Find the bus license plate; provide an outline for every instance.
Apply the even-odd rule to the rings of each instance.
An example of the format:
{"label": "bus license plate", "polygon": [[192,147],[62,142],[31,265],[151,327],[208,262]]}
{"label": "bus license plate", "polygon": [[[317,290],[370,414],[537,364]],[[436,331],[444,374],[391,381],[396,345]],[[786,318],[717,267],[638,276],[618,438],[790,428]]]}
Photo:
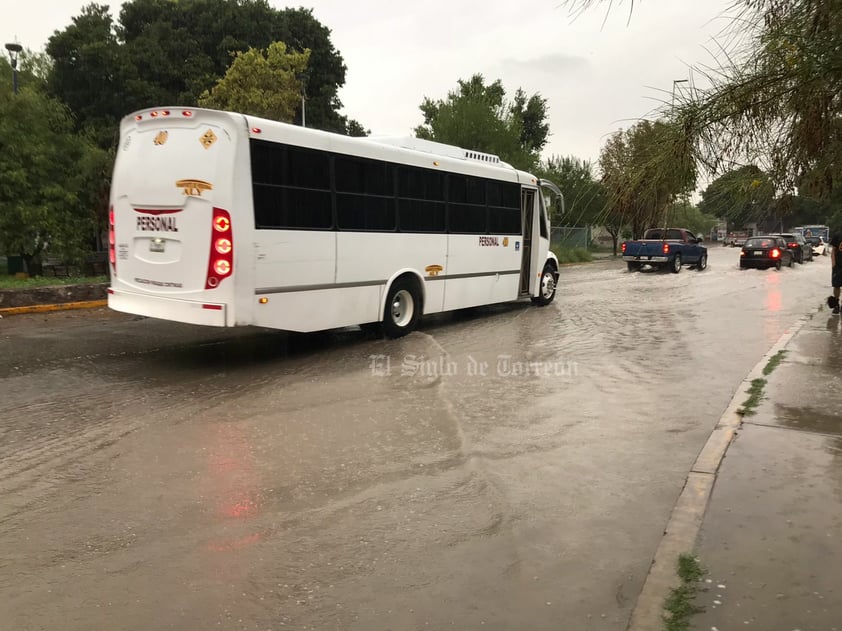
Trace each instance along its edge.
{"label": "bus license plate", "polygon": [[161,253],[165,251],[165,240],[161,239],[155,239],[150,242],[149,248],[150,252]]}

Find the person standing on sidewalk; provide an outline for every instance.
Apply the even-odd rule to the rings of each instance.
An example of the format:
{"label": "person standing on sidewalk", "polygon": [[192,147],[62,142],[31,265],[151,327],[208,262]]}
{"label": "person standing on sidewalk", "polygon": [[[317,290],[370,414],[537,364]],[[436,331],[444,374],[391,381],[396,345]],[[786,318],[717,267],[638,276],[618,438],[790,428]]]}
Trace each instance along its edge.
{"label": "person standing on sidewalk", "polygon": [[839,251],[842,249],[842,234],[836,232],[831,239],[830,243],[830,247],[832,271],[833,305],[833,309],[832,313],[836,315],[840,314],[839,300],[842,287],[842,252]]}

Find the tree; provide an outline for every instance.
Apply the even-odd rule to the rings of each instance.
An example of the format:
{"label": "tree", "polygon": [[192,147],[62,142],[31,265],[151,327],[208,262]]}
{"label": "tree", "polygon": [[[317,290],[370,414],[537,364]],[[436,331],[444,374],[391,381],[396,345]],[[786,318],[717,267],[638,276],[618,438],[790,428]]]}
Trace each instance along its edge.
{"label": "tree", "polygon": [[758,166],[750,165],[730,171],[715,179],[702,193],[699,209],[709,215],[725,219],[733,226],[740,227],[770,218],[774,211],[775,190],[768,176]]}
{"label": "tree", "polygon": [[435,101],[425,96],[420,108],[424,116],[424,122],[414,130],[418,137],[496,155],[516,167],[525,170],[532,170],[537,166],[540,150],[546,142],[548,130],[545,123],[546,109],[543,100],[537,94],[527,101],[523,92],[510,104],[505,99],[505,91],[500,80],[486,85],[482,74],[474,74],[469,81],[458,80],[458,88],[448,93],[447,99]]}
{"label": "tree", "polygon": [[522,146],[536,152],[540,152],[547,143],[549,135],[549,125],[546,119],[548,114],[547,101],[539,95],[535,94],[528,98],[523,90],[518,88],[510,108],[511,113],[519,123],[521,128],[520,141]]}
{"label": "tree", "polygon": [[[245,52],[252,48],[265,50],[274,42],[284,42],[292,54],[311,50],[307,72],[296,78],[303,83],[307,101],[307,126],[344,133],[348,130],[349,120],[338,113],[341,103],[337,97],[339,88],[344,85],[346,68],[341,56],[330,41],[330,30],[319,23],[308,9],[275,9],[263,0],[130,0],[122,5],[118,23],[114,23],[107,6],[94,4],[87,5],[68,27],[50,38],[46,51],[56,60],[49,79],[50,92],[71,107],[81,128],[96,128],[102,147],[113,144],[117,124],[122,117],[135,110],[155,105],[195,107],[200,96],[211,89],[225,74],[232,60],[232,53]],[[296,105],[295,121],[300,121],[300,108]]]}
{"label": "tree", "polygon": [[673,123],[662,121],[641,121],[625,131],[618,131],[609,138],[601,152],[599,162],[607,195],[605,224],[612,236],[616,253],[618,235],[624,225],[629,225],[633,237],[637,238],[649,227],[666,224],[676,199],[687,196],[695,185],[696,177],[695,165],[690,158],[690,152],[683,142],[684,137]]}
{"label": "tree", "polygon": [[[764,161],[764,169],[778,190],[791,194],[796,189],[815,198],[830,198],[842,182],[842,71],[839,52],[842,48],[842,3],[837,1],[801,0],[738,0],[734,6],[733,28],[722,45],[724,62],[716,70],[694,69],[711,83],[711,87],[703,90],[695,89],[679,104],[677,116],[684,134],[694,147],[694,157],[713,174],[719,174],[739,163]],[[566,0],[564,4],[582,9],[612,0]],[[736,42],[741,48],[733,50],[728,42]]]}
{"label": "tree", "polygon": [[371,134],[371,130],[366,130],[360,123],[355,120],[348,120],[345,133],[349,136],[356,137],[360,137],[367,136]]}
{"label": "tree", "polygon": [[199,104],[204,107],[233,111],[290,123],[300,102],[301,85],[298,78],[306,67],[310,54],[309,49],[301,53],[289,52],[283,42],[273,42],[264,55],[262,51],[251,48],[245,52],[236,53],[233,62],[224,76],[210,92],[206,91],[199,99]]}
{"label": "tree", "polygon": [[99,179],[108,157],[86,138],[75,132],[71,116],[66,106],[30,87],[23,87],[16,96],[4,85],[0,95],[0,247],[6,254],[17,254],[23,257],[27,271],[33,274],[40,273],[40,256],[47,251],[66,260],[78,259],[90,249],[90,243],[95,236],[96,210],[94,199],[98,189],[93,183]]}
{"label": "tree", "polygon": [[91,4],[82,9],[81,14],[73,18],[72,23],[63,32],[54,34],[50,39],[46,49],[53,61],[48,77],[48,89],[50,94],[62,101],[73,111],[81,128],[101,130],[100,139],[104,147],[112,142],[116,125],[122,115],[128,113],[126,101],[132,102],[131,94],[125,90],[125,66],[121,48],[114,32],[114,24],[107,6]]}
{"label": "tree", "polygon": [[671,213],[670,222],[673,226],[685,228],[689,230],[698,236],[708,235],[713,228],[717,225],[718,221],[716,217],[704,213],[696,206],[685,200],[676,203]]}
{"label": "tree", "polygon": [[564,194],[565,206],[564,216],[551,217],[552,223],[573,226],[586,226],[600,223],[605,213],[605,190],[603,184],[595,179],[591,163],[571,156],[567,157],[550,156],[535,172],[539,177],[548,179],[557,184]]}

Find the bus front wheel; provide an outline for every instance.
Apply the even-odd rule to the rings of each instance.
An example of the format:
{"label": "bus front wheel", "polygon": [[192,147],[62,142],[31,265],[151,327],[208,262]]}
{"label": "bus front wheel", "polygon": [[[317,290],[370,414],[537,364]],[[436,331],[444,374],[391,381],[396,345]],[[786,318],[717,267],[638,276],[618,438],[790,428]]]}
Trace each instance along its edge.
{"label": "bus front wheel", "polygon": [[558,275],[553,266],[548,263],[545,266],[541,276],[539,295],[532,298],[532,302],[540,306],[545,306],[551,303],[555,296],[557,288],[557,281]]}
{"label": "bus front wheel", "polygon": [[421,313],[421,306],[420,293],[416,283],[406,278],[398,278],[390,288],[385,305],[383,323],[383,331],[389,338],[398,338],[406,335],[416,329]]}

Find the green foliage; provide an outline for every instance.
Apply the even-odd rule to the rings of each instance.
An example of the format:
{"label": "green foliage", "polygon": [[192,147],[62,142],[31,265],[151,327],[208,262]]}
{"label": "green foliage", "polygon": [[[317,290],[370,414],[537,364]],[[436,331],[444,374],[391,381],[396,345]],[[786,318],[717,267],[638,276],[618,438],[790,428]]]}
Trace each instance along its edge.
{"label": "green foliage", "polygon": [[292,122],[296,109],[300,103],[301,85],[297,77],[305,70],[310,54],[308,49],[302,53],[288,52],[284,42],[273,42],[263,55],[263,51],[251,48],[245,52],[238,52],[225,75],[210,92],[206,92],[198,99],[201,106],[215,109],[233,111],[285,122]]}
{"label": "green foliage", "polygon": [[751,416],[756,413],[756,409],[759,405],[762,399],[764,390],[767,383],[767,379],[757,378],[752,380],[751,384],[746,393],[750,396],[743,403],[741,408],[737,410],[737,413],[744,416]]}
{"label": "green foliage", "polygon": [[785,350],[780,350],[770,359],[764,367],[762,373],[766,376],[770,375],[784,359],[786,355],[787,351]]}
{"label": "green foliage", "polygon": [[593,260],[591,253],[585,248],[573,248],[559,247],[555,245],[551,245],[551,249],[557,256],[560,264],[567,264],[589,262]]}
{"label": "green foliage", "polygon": [[[17,81],[19,90],[25,87],[41,92],[46,90],[46,77],[51,66],[51,59],[44,53],[34,53],[27,48],[19,53],[17,60]],[[10,61],[6,56],[0,56],[0,89],[13,91],[13,73]]]}
{"label": "green foliage", "polygon": [[548,130],[544,120],[546,113],[545,101],[536,95],[527,100],[524,94],[519,90],[513,103],[508,103],[505,98],[505,91],[500,80],[486,85],[482,75],[476,73],[469,81],[459,80],[457,89],[449,93],[446,99],[435,101],[425,96],[420,108],[424,116],[424,123],[414,130],[418,137],[496,155],[519,169],[532,170],[538,165],[539,152],[546,142]]}
{"label": "green foliage", "polygon": [[70,261],[86,252],[95,233],[96,209],[90,202],[98,190],[94,183],[107,161],[107,156],[84,137],[75,132],[70,114],[65,106],[30,87],[23,87],[16,96],[6,89],[0,92],[0,250],[23,257],[30,271],[37,267],[41,254],[48,249],[51,254]]}
{"label": "green foliage", "polygon": [[771,215],[773,211],[775,189],[768,176],[756,166],[750,165],[730,171],[717,178],[703,191],[699,207],[706,214],[726,219],[737,227],[759,221]]}
{"label": "green foliage", "polygon": [[83,276],[61,277],[49,277],[45,276],[34,278],[19,279],[12,277],[4,277],[2,268],[0,266],[0,289],[13,289],[22,290],[41,287],[60,285],[99,284],[108,282],[108,276],[99,276],[87,277]]}
{"label": "green foliage", "polygon": [[664,604],[665,614],[663,618],[665,631],[689,631],[692,616],[703,611],[694,601],[698,588],[698,583],[706,573],[694,556],[687,554],[683,554],[679,556],[677,572],[681,582],[677,588],[672,589]]}
{"label": "green foliage", "polygon": [[536,168],[536,176],[550,180],[558,186],[564,194],[565,208],[564,216],[551,216],[551,223],[555,225],[582,226],[600,223],[605,213],[605,189],[601,182],[595,180],[591,163],[571,156],[567,157],[552,156]]}
{"label": "green foliage", "polygon": [[527,99],[527,95],[522,89],[518,88],[510,108],[511,113],[516,121],[518,121],[521,128],[520,141],[522,146],[532,151],[540,152],[547,143],[549,134],[549,125],[547,121],[548,112],[546,99],[536,93]]}
{"label": "green foliage", "polygon": [[355,120],[348,120],[345,133],[349,136],[356,137],[361,137],[370,135],[371,131],[364,128],[360,123]]}
{"label": "green foliage", "polygon": [[82,128],[99,130],[98,139],[104,147],[113,141],[117,123],[121,116],[136,108],[131,90],[127,88],[127,62],[115,33],[113,21],[107,6],[91,4],[84,7],[80,15],[73,18],[72,24],[63,31],[52,36],[46,49],[53,61],[48,78],[49,93],[68,105]]}
{"label": "green foliage", "polygon": [[[720,174],[733,168],[734,163],[761,162],[776,190],[792,194],[796,191],[812,199],[828,199],[842,186],[842,70],[839,60],[842,47],[842,2],[811,0],[737,0],[732,7],[733,26],[724,32],[720,45],[722,60],[719,68],[697,67],[693,71],[712,87],[701,90],[695,87],[682,97],[675,116],[696,160],[713,174]],[[563,4],[582,9],[598,4],[612,6],[614,0],[563,0]],[[665,104],[665,113],[674,109]]]}
{"label": "green foliage", "polygon": [[670,226],[685,228],[697,235],[707,237],[710,233],[711,229],[717,225],[718,221],[716,217],[703,213],[700,209],[686,201],[682,201],[675,204],[673,208],[669,210],[667,222]]}
{"label": "green foliage", "polygon": [[[348,129],[349,119],[337,113],[342,104],[337,97],[339,88],[344,85],[346,68],[341,56],[330,41],[330,31],[316,20],[309,9],[275,9],[263,0],[129,0],[122,7],[118,23],[114,22],[107,6],[94,4],[87,5],[67,28],[54,34],[47,45],[47,51],[55,61],[48,80],[51,93],[69,105],[81,127],[96,129],[99,143],[106,148],[114,143],[118,121],[131,111],[155,105],[196,105],[201,95],[211,90],[225,74],[232,60],[232,53],[245,52],[251,48],[265,50],[274,42],[284,42],[290,53],[310,52],[307,73],[297,78],[305,83],[307,126],[343,133]],[[295,107],[295,121],[301,120],[300,99]]]}
{"label": "green foliage", "polygon": [[624,225],[629,225],[633,236],[637,238],[648,228],[654,225],[663,225],[676,198],[687,195],[695,185],[696,177],[695,165],[680,129],[675,124],[665,121],[641,121],[625,131],[617,132],[609,138],[601,152],[599,161],[607,196],[604,223],[609,230],[618,230]]}

